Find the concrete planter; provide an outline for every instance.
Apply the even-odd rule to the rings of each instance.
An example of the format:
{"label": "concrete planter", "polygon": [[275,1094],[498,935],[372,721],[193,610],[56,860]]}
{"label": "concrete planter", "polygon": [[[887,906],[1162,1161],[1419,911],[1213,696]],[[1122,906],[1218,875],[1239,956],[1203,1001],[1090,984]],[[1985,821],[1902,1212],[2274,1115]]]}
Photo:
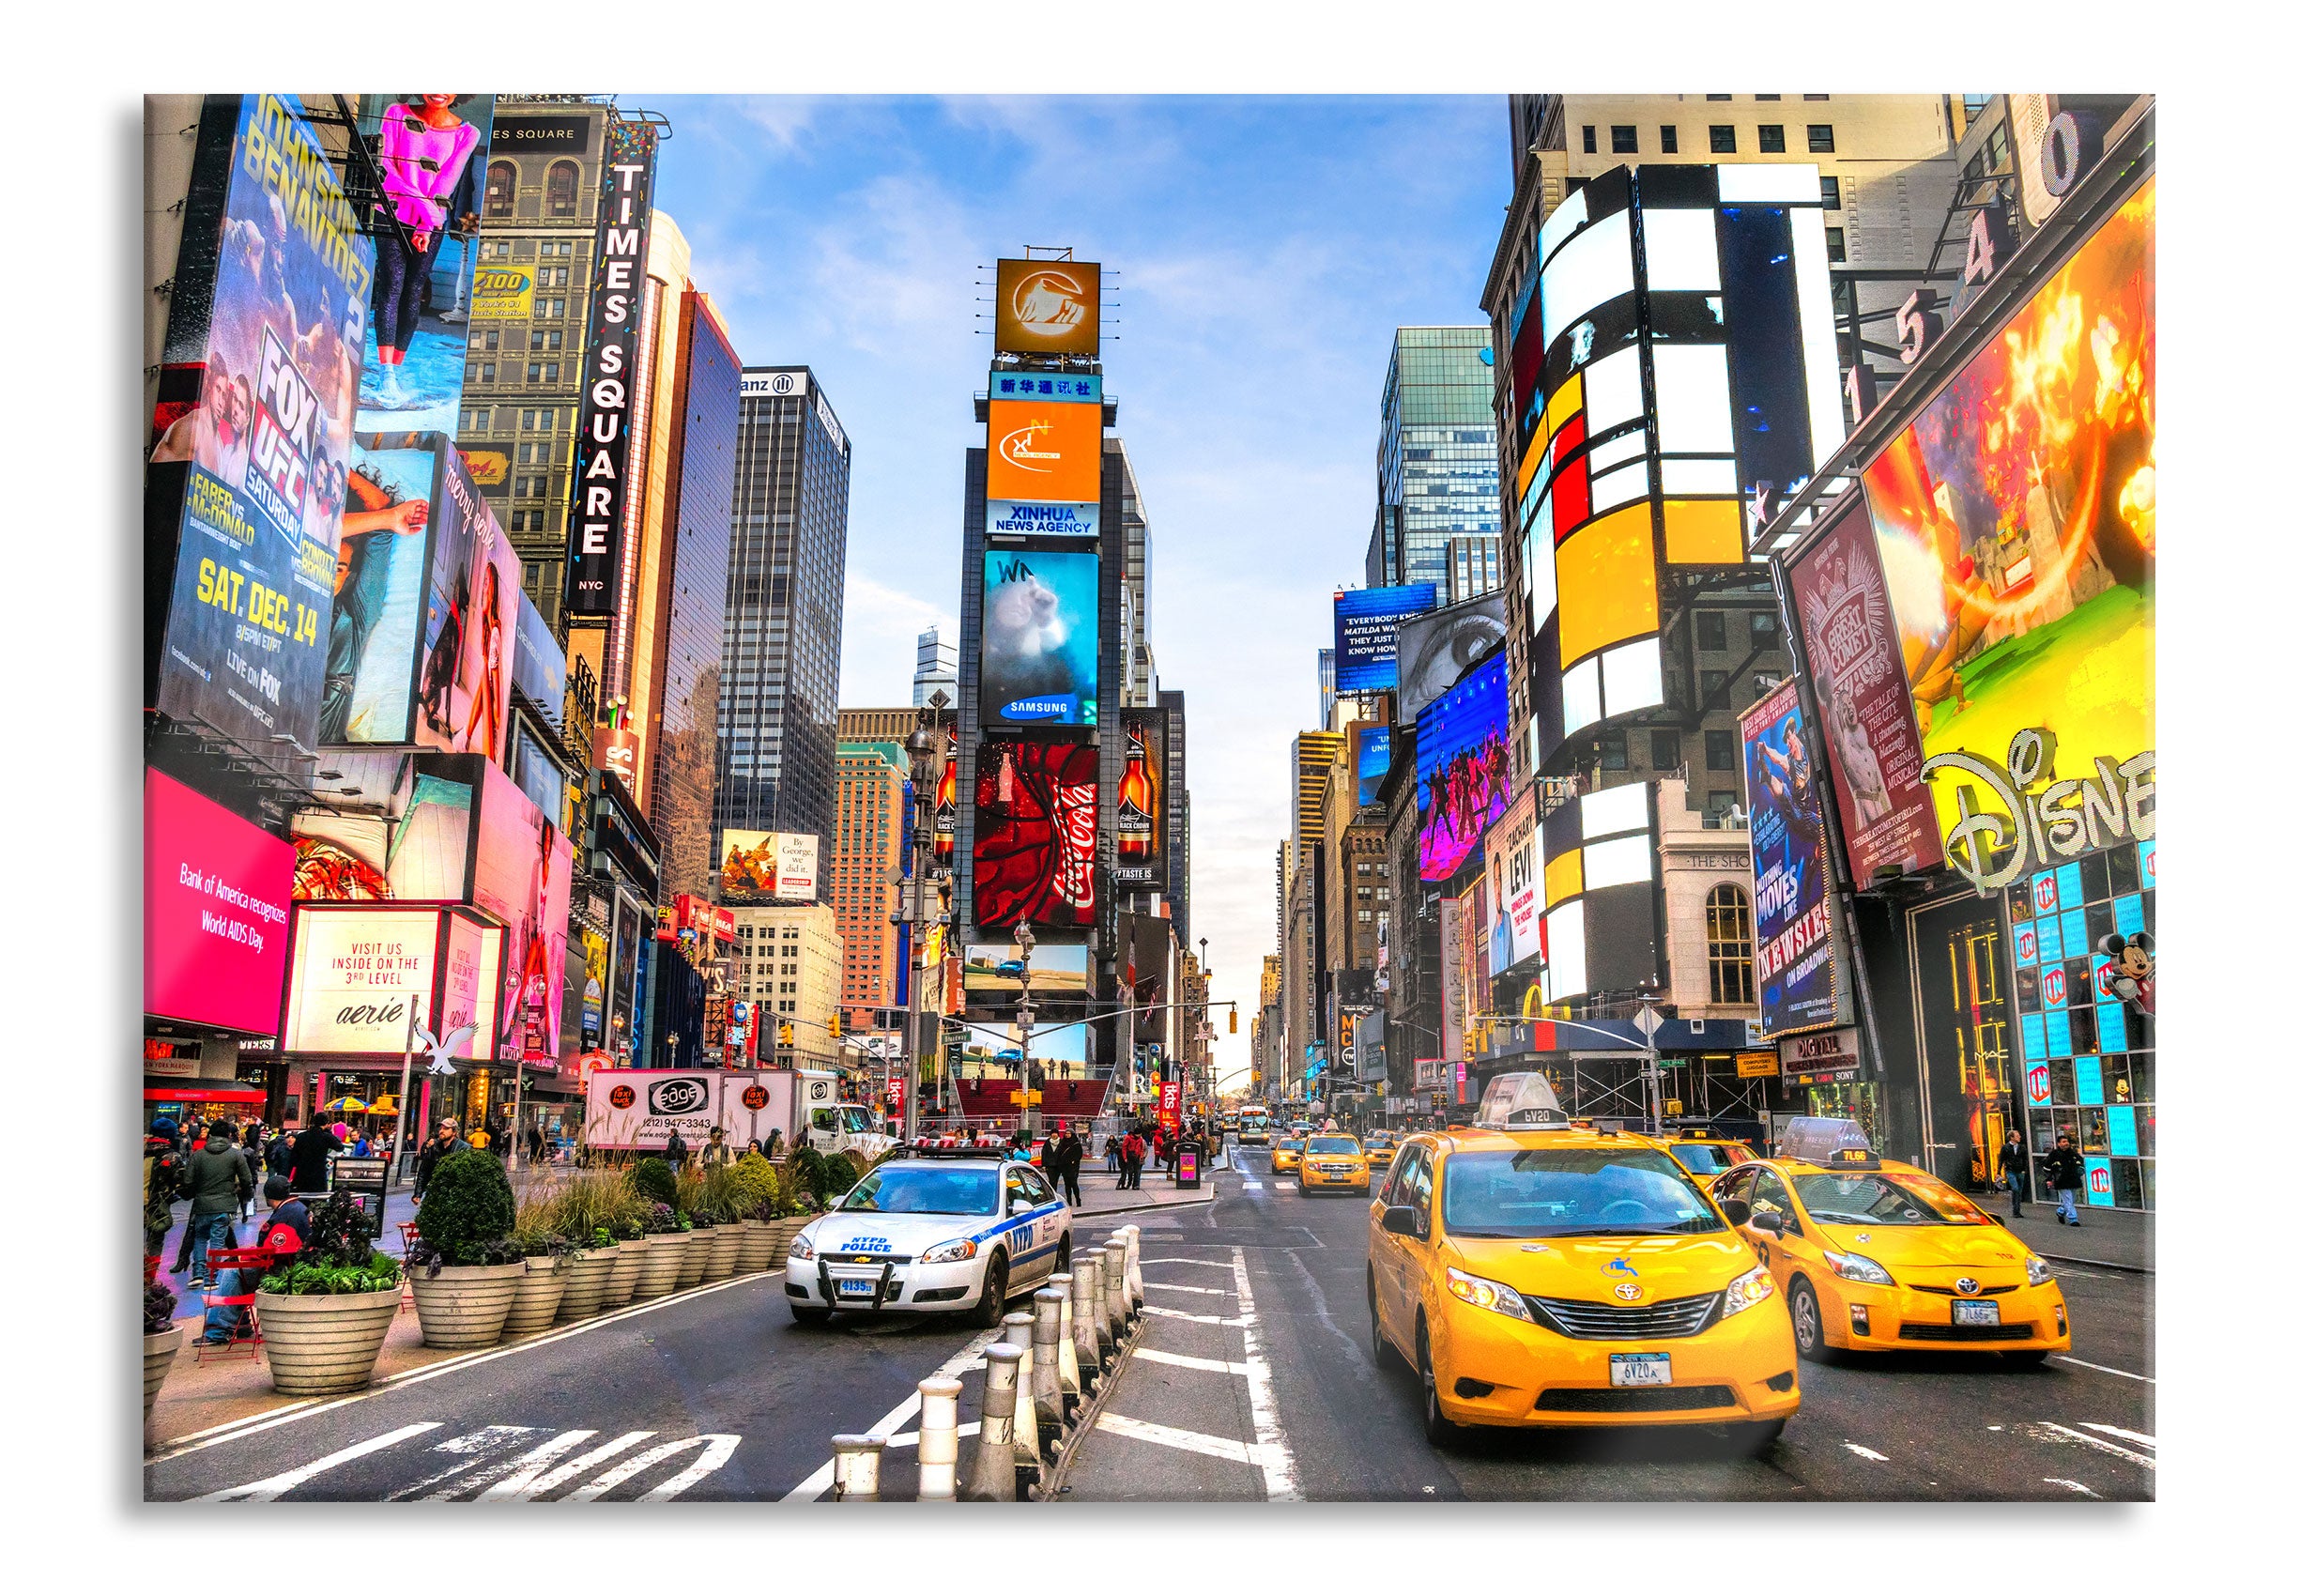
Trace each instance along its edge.
{"label": "concrete planter", "polygon": [[774,1251],[775,1227],[773,1221],[746,1220],[739,1227],[743,1236],[738,1258],[738,1270],[747,1273],[770,1270],[779,1266],[784,1260]]}
{"label": "concrete planter", "polygon": [[372,1382],[376,1361],[400,1304],[400,1290],[396,1285],[388,1291],[342,1295],[293,1295],[255,1294],[254,1312],[265,1338],[264,1351],[276,1391],[290,1396],[320,1396],[362,1389]]}
{"label": "concrete planter", "polygon": [[616,1261],[618,1248],[611,1247],[587,1251],[569,1262],[561,1276],[563,1290],[556,1311],[560,1322],[569,1322],[586,1317],[599,1311]]}
{"label": "concrete planter", "polygon": [[701,1278],[705,1281],[726,1280],[734,1273],[745,1236],[741,1226],[735,1223],[723,1223],[711,1230],[712,1246]]}
{"label": "concrete planter", "polygon": [[634,1301],[662,1297],[676,1288],[678,1278],[689,1248],[689,1233],[670,1232],[646,1237],[643,1259],[632,1295]]}
{"label": "concrete planter", "polygon": [[174,1363],[182,1341],[181,1326],[173,1326],[165,1331],[144,1336],[145,1373],[144,1399],[145,1417],[148,1420],[162,1385]]}
{"label": "concrete planter", "polygon": [[544,1257],[526,1260],[526,1271],[518,1282],[511,1309],[504,1322],[503,1333],[506,1337],[531,1334],[551,1327],[572,1275],[572,1262],[567,1268],[554,1268],[555,1259]]}
{"label": "concrete planter", "polygon": [[409,1270],[424,1346],[441,1349],[466,1349],[490,1346],[498,1342],[526,1267],[524,1262],[499,1266],[446,1266],[436,1277],[421,1266]]}
{"label": "concrete planter", "polygon": [[790,1241],[807,1222],[807,1215],[784,1216],[773,1221],[774,1237],[773,1247],[776,1266],[780,1266],[787,1261]]}
{"label": "concrete planter", "polygon": [[631,1301],[638,1280],[643,1271],[649,1239],[643,1236],[621,1241],[615,1245],[610,1271],[600,1298],[602,1310],[621,1309]]}
{"label": "concrete planter", "polygon": [[684,1290],[698,1284],[711,1260],[715,1227],[710,1231],[689,1232],[686,1247],[678,1270],[674,1289]]}

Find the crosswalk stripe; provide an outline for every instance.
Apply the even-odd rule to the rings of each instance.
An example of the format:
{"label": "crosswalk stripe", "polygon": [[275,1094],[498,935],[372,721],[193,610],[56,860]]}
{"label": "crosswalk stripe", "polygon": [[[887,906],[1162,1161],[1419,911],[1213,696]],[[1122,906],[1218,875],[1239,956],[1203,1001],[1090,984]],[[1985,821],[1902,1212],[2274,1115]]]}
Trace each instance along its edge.
{"label": "crosswalk stripe", "polygon": [[1096,1429],[1172,1448],[1242,1463],[1254,1462],[1250,1445],[1224,1437],[1132,1419],[1106,1410],[1096,1418]]}
{"label": "crosswalk stripe", "polygon": [[[491,1453],[522,1441],[526,1436],[541,1433],[533,1427],[514,1425],[491,1425],[443,1440],[431,1450],[461,1460],[390,1494],[385,1500],[396,1501],[414,1497],[480,1466]],[[427,1499],[449,1499],[452,1490]]]}
{"label": "crosswalk stripe", "polygon": [[700,1437],[706,1444],[695,1462],[680,1473],[636,1498],[642,1502],[657,1502],[674,1499],[701,1480],[715,1472],[730,1459],[740,1443],[740,1437],[732,1435],[715,1434]]}
{"label": "crosswalk stripe", "polygon": [[[652,1429],[626,1433],[586,1453],[531,1479],[514,1477],[493,1485],[478,1500],[533,1500],[570,1482],[590,1469],[656,1434]],[[576,1432],[585,1437],[596,1432]]]}
{"label": "crosswalk stripe", "polygon": [[2154,1450],[2158,1447],[2155,1437],[2143,1433],[2136,1432],[2099,1422],[2081,1421],[2082,1428],[2139,1443]]}
{"label": "crosswalk stripe", "polygon": [[1235,1293],[1220,1288],[1209,1288],[1185,1285],[1146,1279],[1143,1283],[1145,1287],[1200,1295],[1232,1296]]}
{"label": "crosswalk stripe", "polygon": [[413,1436],[442,1427],[440,1421],[423,1421],[414,1423],[345,1449],[291,1470],[257,1481],[207,1494],[197,1499],[208,1501],[270,1501],[339,1466],[389,1448]]}
{"label": "crosswalk stripe", "polygon": [[532,1479],[545,1464],[586,1442],[598,1433],[590,1429],[565,1431],[527,1452],[493,1462],[471,1476],[424,1499],[450,1500],[480,1487],[471,1499],[481,1499],[496,1491],[498,1484],[515,1486]]}
{"label": "crosswalk stripe", "polygon": [[1248,1375],[1251,1372],[1248,1363],[1202,1358],[1167,1352],[1144,1346],[1138,1346],[1133,1355],[1135,1359],[1211,1372]]}
{"label": "crosswalk stripe", "polygon": [[[2047,1431],[2103,1451],[2121,1457],[2154,1471],[2156,1466],[2154,1457],[2120,1446],[2080,1430],[2047,1421],[2040,1421],[2034,1428],[2043,1431]],[[2043,1439],[2053,1439],[2054,1435],[2043,1435]]]}
{"label": "crosswalk stripe", "polygon": [[1218,1268],[1227,1271],[1232,1266],[1225,1261],[1204,1259],[1189,1257],[1157,1257],[1143,1256],[1139,1260],[1142,1265],[1164,1264],[1177,1264]]}
{"label": "crosswalk stripe", "polygon": [[700,1445],[708,1438],[700,1435],[679,1438],[660,1444],[634,1457],[565,1496],[561,1500],[571,1502],[594,1501],[653,1466],[690,1449]]}
{"label": "crosswalk stripe", "polygon": [[1236,1327],[1247,1322],[1241,1318],[1192,1313],[1161,1307],[1155,1304],[1145,1304],[1142,1311],[1145,1314],[1166,1318],[1173,1318],[1193,1323]]}

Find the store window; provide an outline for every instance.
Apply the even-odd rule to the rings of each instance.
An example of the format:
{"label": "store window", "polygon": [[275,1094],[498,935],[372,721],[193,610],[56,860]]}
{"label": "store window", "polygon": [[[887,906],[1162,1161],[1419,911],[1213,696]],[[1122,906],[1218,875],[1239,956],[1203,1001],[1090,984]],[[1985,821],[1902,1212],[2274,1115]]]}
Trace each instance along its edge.
{"label": "store window", "polygon": [[1739,885],[1727,882],[1715,887],[1708,897],[1706,909],[1710,1002],[1721,1004],[1746,1004],[1754,1002],[1753,961],[1753,934],[1749,898]]}
{"label": "store window", "polygon": [[511,161],[495,161],[488,165],[483,199],[483,215],[490,219],[508,219],[514,215],[514,198],[516,187],[516,169]]}

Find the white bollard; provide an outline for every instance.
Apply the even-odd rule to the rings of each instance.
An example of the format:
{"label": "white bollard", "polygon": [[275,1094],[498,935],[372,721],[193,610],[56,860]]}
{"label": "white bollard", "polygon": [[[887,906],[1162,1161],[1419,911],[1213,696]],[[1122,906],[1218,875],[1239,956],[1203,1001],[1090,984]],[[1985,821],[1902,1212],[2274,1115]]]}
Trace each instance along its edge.
{"label": "white bollard", "polygon": [[1105,1243],[1102,1252],[1102,1281],[1104,1288],[1103,1307],[1114,1350],[1122,1350],[1127,1339],[1128,1320],[1123,1304],[1125,1288],[1125,1243],[1113,1240]]}
{"label": "white bollard", "polygon": [[1145,1300],[1140,1264],[1140,1244],[1141,1233],[1138,1226],[1128,1224],[1121,1233],[1125,1237],[1127,1248],[1126,1281],[1129,1317],[1139,1318]]}
{"label": "white bollard", "polygon": [[1016,1500],[1015,1414],[1020,1350],[998,1343],[986,1349],[986,1373],[979,1431],[967,1486],[962,1498],[969,1501],[1012,1502]]}
{"label": "white bollard", "polygon": [[919,1501],[956,1500],[958,1455],[957,1405],[962,1384],[956,1378],[938,1375],[918,1383],[922,1404],[919,1447]]}
{"label": "white bollard", "polygon": [[1075,1339],[1082,1383],[1088,1392],[1099,1388],[1101,1373],[1114,1354],[1101,1303],[1100,1272],[1100,1255],[1090,1251],[1082,1256],[1073,1256],[1074,1288],[1073,1301]]}
{"label": "white bollard", "polygon": [[1073,1320],[1072,1296],[1075,1276],[1066,1271],[1050,1277],[1049,1287],[1061,1295],[1058,1368],[1066,1420],[1082,1398],[1080,1366]]}
{"label": "white bollard", "polygon": [[875,1501],[879,1499],[880,1461],[887,1439],[884,1435],[847,1434],[833,1436],[835,1453],[833,1499],[839,1501]]}
{"label": "white bollard", "polygon": [[1063,1383],[1059,1366],[1063,1346],[1060,1336],[1060,1322],[1064,1300],[1058,1291],[1042,1288],[1033,1295],[1034,1311],[1032,1330],[1033,1355],[1030,1369],[1030,1404],[1035,1411],[1042,1461],[1050,1461],[1060,1450],[1065,1416]]}
{"label": "white bollard", "polygon": [[1016,1348],[1020,1354],[1017,1373],[1017,1395],[1014,1416],[1014,1451],[1018,1481],[1018,1498],[1025,1499],[1021,1482],[1034,1482],[1048,1458],[1039,1436],[1035,1396],[1035,1351],[1033,1343],[1036,1314],[1018,1310],[1004,1316],[1002,1343]]}

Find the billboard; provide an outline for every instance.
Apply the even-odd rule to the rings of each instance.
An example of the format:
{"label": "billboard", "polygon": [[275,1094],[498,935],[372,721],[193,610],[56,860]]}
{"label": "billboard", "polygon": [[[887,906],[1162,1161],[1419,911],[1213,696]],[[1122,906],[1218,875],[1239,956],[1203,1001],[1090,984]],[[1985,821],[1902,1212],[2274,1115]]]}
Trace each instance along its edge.
{"label": "billboard", "polygon": [[268,1036],[277,1028],[288,950],[287,917],[296,850],[287,843],[159,772],[146,769],[145,786],[144,871],[144,1008],[146,1015]]}
{"label": "billboard", "polygon": [[1476,662],[1501,649],[1507,625],[1500,591],[1471,600],[1399,620],[1396,638],[1397,719],[1408,723]]}
{"label": "billboard", "polygon": [[424,1022],[441,1036],[468,1024],[472,1035],[454,1056],[490,1062],[498,1056],[496,1021],[504,945],[504,930],[459,914],[447,915],[445,955],[440,974],[437,1026],[425,1015]]}
{"label": "billboard", "polygon": [[1398,638],[1400,619],[1432,609],[1436,602],[1434,584],[1419,583],[1338,591],[1334,596],[1335,691],[1340,694],[1370,693],[1399,686]]}
{"label": "billboard", "polygon": [[[2154,222],[2153,178],[2104,223],[1864,470],[1863,478],[1938,814],[1952,861],[1973,875],[1987,871],[1986,839],[2019,836],[2020,783],[2006,780],[2014,740],[2030,728],[2049,728],[2062,776],[2116,769],[2154,750],[2153,588],[2155,546]],[[1977,835],[1964,830],[1960,793],[1976,812]]]}
{"label": "billboard", "polygon": [[1510,794],[1506,741],[1507,697],[1506,656],[1498,655],[1480,666],[1423,711],[1416,729],[1416,767],[1420,880],[1434,882],[1450,877],[1475,849],[1485,831],[1510,806]]}
{"label": "billboard", "polygon": [[800,900],[812,901],[817,895],[819,839],[811,834],[791,834],[729,829],[724,833],[719,880],[721,901],[728,903]]}
{"label": "billboard", "polygon": [[1000,259],[996,268],[995,345],[997,352],[1096,357],[1099,351],[1099,263]]}
{"label": "billboard", "polygon": [[1941,864],[1940,835],[1923,774],[1924,752],[1911,708],[1904,665],[1870,520],[1857,492],[1848,510],[1801,553],[1787,575],[1829,759],[1832,788],[1855,890],[1866,891],[1886,866],[1912,874]]}
{"label": "billboard", "polygon": [[478,266],[471,280],[468,316],[471,321],[526,319],[532,315],[535,267],[508,261],[497,261]]}
{"label": "billboard", "polygon": [[[1030,983],[1034,997],[1050,994],[1084,997],[1089,993],[1088,949],[1084,944],[1050,944],[1035,943],[1029,960]],[[1018,944],[999,943],[967,945],[963,966],[963,984],[969,994],[1021,991],[1022,951]]]}
{"label": "billboard", "polygon": [[533,1064],[555,1066],[562,1007],[573,849],[567,838],[500,767],[489,761],[480,766],[483,778],[470,903],[502,922],[506,930],[502,988],[498,1015],[499,1048],[505,1056],[525,1056]]}
{"label": "billboard", "polygon": [[630,488],[630,429],[635,393],[643,380],[639,347],[657,130],[654,125],[611,117],[606,121],[583,387],[575,455],[575,504],[569,509],[566,594],[568,613],[588,618],[612,615]]}
{"label": "billboard", "polygon": [[522,565],[470,477],[449,432],[358,435],[337,555],[337,590],[318,732],[323,744],[416,744],[452,752],[474,751],[501,761],[505,738]]}
{"label": "billboard", "polygon": [[1496,974],[1532,959],[1541,953],[1541,920],[1544,908],[1544,870],[1541,842],[1540,790],[1535,785],[1517,796],[1494,827],[1489,874],[1493,889],[1492,966]]}
{"label": "billboard", "polygon": [[1099,374],[1003,371],[994,369],[989,374],[987,392],[991,400],[1046,400],[1099,405],[1102,400],[1102,378]]}
{"label": "billboard", "polygon": [[989,549],[984,556],[979,699],[983,723],[1032,723],[1093,726],[1097,720],[1100,561],[1093,551],[1049,549]]}
{"label": "billboard", "polygon": [[977,763],[974,858],[974,924],[986,928],[1007,927],[1026,917],[1038,926],[1086,927],[1096,919],[1096,752],[1089,744],[986,742]]}
{"label": "billboard", "polygon": [[1756,884],[1756,971],[1764,1032],[1771,1035],[1836,1026],[1851,1019],[1840,1001],[1835,939],[1819,791],[1813,774],[1803,714],[1794,681],[1781,684],[1741,714],[1745,782],[1750,803],[1750,846]]}
{"label": "billboard", "polygon": [[433,990],[440,915],[437,909],[299,909],[295,916],[286,1021],[280,1041],[282,1051],[398,1055],[406,1047],[411,1006],[421,1024]]}
{"label": "billboard", "polygon": [[567,682],[566,649],[533,601],[522,591],[518,595],[515,645],[512,651],[512,683],[524,693],[555,731],[564,731]]}
{"label": "billboard", "polygon": [[1119,785],[1113,822],[1114,851],[1113,881],[1129,884],[1161,886],[1165,881],[1166,783],[1167,746],[1165,712],[1158,710],[1134,710],[1122,713],[1121,723],[1126,738],[1126,760]]}
{"label": "billboard", "polygon": [[361,432],[433,431],[452,435],[458,427],[468,341],[461,318],[469,309],[483,179],[493,116],[492,95],[364,95],[359,131],[374,149],[381,186],[376,207],[398,224],[376,226],[375,287],[359,397],[357,427]]}
{"label": "billboard", "polygon": [[718,1124],[722,1083],[731,1086],[743,1077],[727,1077],[714,1070],[642,1070],[603,1069],[592,1072],[587,1088],[583,1144],[591,1149],[658,1150],[666,1145],[674,1128],[690,1147],[700,1148],[707,1141],[711,1129]]}
{"label": "billboard", "polygon": [[991,501],[1099,504],[1102,444],[1100,407],[1050,400],[990,401],[989,409],[986,498]]}
{"label": "billboard", "polygon": [[203,724],[250,748],[270,748],[277,737],[308,753],[315,744],[323,678],[334,671],[330,626],[337,544],[374,257],[328,159],[290,95],[209,96],[204,105],[193,197],[212,184],[221,205],[190,207],[173,291],[146,485],[146,517],[154,547],[175,546],[173,573],[155,576],[152,605],[167,613],[150,665],[152,704],[172,718]]}
{"label": "billboard", "polygon": [[991,499],[987,502],[986,530],[990,535],[1094,539],[1099,536],[1099,502],[1071,503]]}
{"label": "billboard", "polygon": [[1362,808],[1373,803],[1390,764],[1390,727],[1359,727],[1357,733],[1355,765],[1357,805]]}

